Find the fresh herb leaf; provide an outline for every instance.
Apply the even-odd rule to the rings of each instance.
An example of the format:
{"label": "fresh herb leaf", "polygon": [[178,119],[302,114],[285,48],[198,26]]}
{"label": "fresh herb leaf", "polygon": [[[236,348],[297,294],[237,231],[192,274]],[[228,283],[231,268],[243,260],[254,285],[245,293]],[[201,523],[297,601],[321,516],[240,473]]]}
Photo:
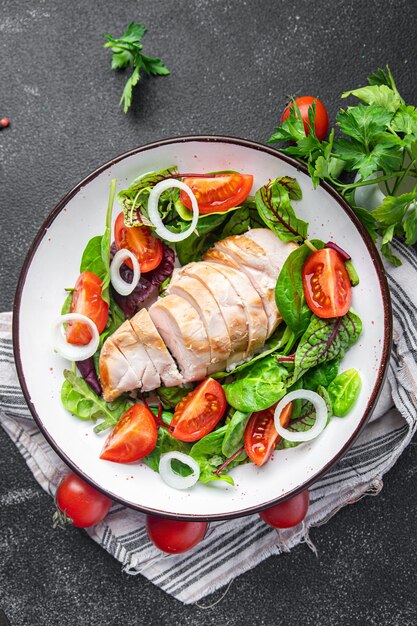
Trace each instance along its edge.
{"label": "fresh herb leaf", "polygon": [[380,206],[372,211],[372,215],[378,222],[384,226],[389,226],[401,224],[404,217],[411,204],[417,199],[417,192],[411,192],[409,193],[405,193],[399,196],[386,196]]}
{"label": "fresh herb leaf", "polygon": [[367,148],[376,141],[381,133],[387,129],[393,114],[378,106],[371,107],[363,105],[359,105],[354,107],[350,107],[345,111],[340,111],[337,116],[337,122],[341,130],[346,134],[360,142]]}
{"label": "fresh herb leaf", "polygon": [[390,87],[384,84],[379,85],[371,85],[361,88],[344,92],[341,97],[345,98],[351,95],[356,97],[369,105],[376,105],[385,109],[390,112],[395,113],[401,105],[403,101],[399,94]]}
{"label": "fresh herb leaf", "polygon": [[288,185],[285,186],[276,179],[269,182],[257,191],[255,197],[256,205],[259,215],[268,227],[282,240],[286,242],[293,241],[302,242],[307,238],[308,224],[302,220],[296,217],[294,210],[291,205]]}
{"label": "fresh herb leaf", "polygon": [[170,73],[168,69],[160,59],[146,56],[141,52],[143,47],[140,42],[147,31],[145,27],[141,24],[133,22],[129,24],[125,33],[121,38],[117,39],[108,34],[104,35],[108,42],[103,46],[112,50],[112,69],[119,70],[124,69],[129,65],[133,68],[133,72],[126,82],[121,98],[120,103],[123,107],[125,114],[131,106],[133,96],[133,90],[140,80],[140,71],[143,70],[146,74],[154,76],[164,76]]}

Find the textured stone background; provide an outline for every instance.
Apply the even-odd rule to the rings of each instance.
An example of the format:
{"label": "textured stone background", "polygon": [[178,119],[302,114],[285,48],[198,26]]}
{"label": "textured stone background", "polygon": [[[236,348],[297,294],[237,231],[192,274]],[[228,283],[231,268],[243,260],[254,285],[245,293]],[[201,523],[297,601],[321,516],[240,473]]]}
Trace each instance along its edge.
{"label": "textured stone background", "polygon": [[[312,94],[323,98],[333,118],[343,90],[363,84],[369,72],[388,62],[406,100],[416,103],[416,4],[405,0],[376,2],[227,0],[114,2],[0,0],[0,115],[10,116],[12,127],[0,133],[0,310],[11,309],[18,274],[29,244],[49,211],[76,182],[114,155],[158,138],[193,133],[217,133],[241,136],[265,142],[289,94]],[[417,621],[416,579],[417,561],[415,448],[412,444],[386,479],[383,494],[342,510],[327,526],[312,531],[319,558],[303,545],[283,557],[273,557],[235,581],[222,602],[210,610],[183,606],[141,578],[121,574],[119,564],[79,531],[51,531],[51,499],[39,489],[19,454],[1,430],[0,435],[0,604],[13,626],[91,626],[155,624],[208,625],[330,625],[334,624],[415,625]],[[143,21],[150,31],[144,41],[147,52],[161,57],[172,71],[171,77],[143,81],[131,112],[126,116],[116,107],[125,78],[111,71],[109,53],[102,48],[102,32],[122,33],[129,20]],[[201,604],[208,604],[222,595],[218,593]]]}

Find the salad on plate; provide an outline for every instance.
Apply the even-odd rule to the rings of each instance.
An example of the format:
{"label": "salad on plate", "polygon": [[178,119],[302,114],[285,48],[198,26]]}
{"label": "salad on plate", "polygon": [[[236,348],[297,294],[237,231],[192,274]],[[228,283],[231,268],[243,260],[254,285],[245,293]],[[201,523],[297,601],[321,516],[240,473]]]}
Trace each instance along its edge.
{"label": "salad on plate", "polygon": [[55,350],[73,364],[65,369],[61,397],[64,408],[78,418],[95,422],[95,433],[108,432],[100,457],[104,463],[145,463],[173,488],[186,490],[198,482],[224,481],[233,485],[232,468],[248,462],[260,467],[270,460],[275,450],[297,446],[319,437],[334,416],[344,418],[355,404],[361,388],[361,376],[356,369],[343,370],[340,365],[345,352],[360,338],[362,322],[351,306],[352,288],[360,281],[348,253],[334,242],[309,238],[308,223],[297,216],[293,206],[303,195],[295,178],[284,176],[268,181],[252,195],[253,175],[236,172],[183,173],[173,166],[157,172],[143,173],[116,197],[121,209],[112,228],[116,181],[111,182],[104,233],[90,239],[82,255],[78,280],[68,293],[55,329]]}

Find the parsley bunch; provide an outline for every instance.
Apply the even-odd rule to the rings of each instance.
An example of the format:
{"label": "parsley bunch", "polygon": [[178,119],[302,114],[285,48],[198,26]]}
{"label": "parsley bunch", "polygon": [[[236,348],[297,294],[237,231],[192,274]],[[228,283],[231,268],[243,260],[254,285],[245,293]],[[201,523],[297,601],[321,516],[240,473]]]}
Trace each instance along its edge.
{"label": "parsley bunch", "polygon": [[[322,180],[326,180],[334,186],[349,203],[368,230],[375,242],[380,235],[381,253],[394,264],[399,265],[400,261],[392,252],[390,244],[394,236],[403,237],[408,245],[417,243],[417,109],[413,106],[407,106],[398,91],[388,65],[385,70],[379,69],[368,78],[368,85],[342,94],[342,99],[352,95],[362,102],[338,113],[336,123],[341,132],[339,138],[335,139],[335,129],[331,130],[327,141],[319,142],[314,131],[315,105],[309,110],[309,132],[306,134],[299,110],[294,101],[288,118],[278,127],[270,138],[268,142],[291,141],[291,145],[279,149],[305,163],[315,186]],[[355,191],[358,187],[384,183],[386,196],[382,204],[371,212],[355,203]],[[401,182],[415,178],[415,183],[407,193],[399,193]],[[355,175],[355,182],[346,182],[345,172],[352,173],[350,179]]]}
{"label": "parsley bunch", "polygon": [[109,42],[103,46],[112,50],[112,69],[124,69],[129,65],[134,69],[126,83],[119,104],[123,106],[125,114],[132,104],[133,89],[138,83],[141,77],[140,73],[142,69],[146,74],[155,76],[160,75],[167,75],[170,73],[168,69],[160,59],[146,56],[141,52],[143,47],[140,42],[147,30],[142,24],[131,22],[127,28],[126,32],[121,38],[117,39],[108,34],[104,35]]}

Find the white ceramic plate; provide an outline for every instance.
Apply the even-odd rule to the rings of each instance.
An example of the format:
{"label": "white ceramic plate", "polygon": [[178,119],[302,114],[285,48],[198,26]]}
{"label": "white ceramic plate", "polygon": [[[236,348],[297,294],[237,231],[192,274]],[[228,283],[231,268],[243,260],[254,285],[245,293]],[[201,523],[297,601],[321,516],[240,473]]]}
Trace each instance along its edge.
{"label": "white ceramic plate", "polygon": [[[34,417],[50,444],[69,466],[94,486],[114,499],[134,508],[167,516],[189,518],[222,519],[248,514],[271,505],[307,487],[332,466],[349,447],[371,414],[383,381],[391,343],[391,312],[388,288],[380,258],[369,237],[350,209],[330,187],[324,185],[314,190],[309,176],[299,164],[274,150],[252,142],[224,137],[187,137],[166,140],[139,148],[114,159],[94,172],[65,196],[52,212],[33,243],[24,264],[17,291],[14,313],[15,355],[19,377],[26,399]],[[231,169],[254,174],[254,190],[270,179],[284,175],[296,176],[303,192],[303,200],[295,204],[297,213],[310,223],[309,237],[335,241],[350,252],[360,276],[360,285],[354,289],[352,305],[362,319],[364,331],[359,341],[346,355],[341,368],[357,367],[361,373],[363,385],[359,399],[351,413],[343,419],[333,418],[327,429],[314,441],[289,450],[275,452],[273,460],[261,468],[248,464],[231,470],[236,487],[215,483],[208,485],[197,484],[192,490],[181,492],[168,487],[152,469],[140,464],[121,465],[99,460],[99,454],[106,434],[96,435],[90,422],[84,422],[66,412],[60,402],[62,371],[69,364],[51,351],[51,326],[59,313],[65,294],[63,288],[75,284],[83,250],[88,240],[103,231],[110,179],[116,178],[118,189],[126,188],[129,182],[141,173],[174,165],[184,172],[201,172]]]}

